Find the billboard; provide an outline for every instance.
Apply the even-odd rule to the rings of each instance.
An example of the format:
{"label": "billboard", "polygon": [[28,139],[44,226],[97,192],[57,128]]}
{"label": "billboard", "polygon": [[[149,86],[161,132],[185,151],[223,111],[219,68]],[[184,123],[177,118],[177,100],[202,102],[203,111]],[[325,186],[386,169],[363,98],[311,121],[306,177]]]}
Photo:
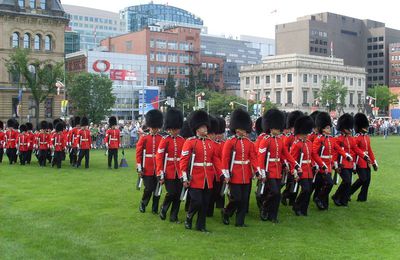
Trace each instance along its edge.
{"label": "billboard", "polygon": [[112,80],[129,81],[135,81],[136,79],[136,73],[135,71],[119,69],[111,69],[110,72],[110,79]]}
{"label": "billboard", "polygon": [[[157,87],[147,87],[144,91],[144,98],[143,95],[143,90],[139,90],[139,114],[141,115],[145,114],[150,110],[159,108],[159,102],[158,104],[159,98],[159,88]],[[144,105],[143,102],[143,98],[144,100]]]}

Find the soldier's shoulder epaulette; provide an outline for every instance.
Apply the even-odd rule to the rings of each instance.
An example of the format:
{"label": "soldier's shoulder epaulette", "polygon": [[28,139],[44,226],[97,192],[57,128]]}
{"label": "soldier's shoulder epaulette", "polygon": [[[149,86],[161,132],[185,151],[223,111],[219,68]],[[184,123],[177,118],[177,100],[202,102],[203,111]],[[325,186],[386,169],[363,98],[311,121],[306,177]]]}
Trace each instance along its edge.
{"label": "soldier's shoulder epaulette", "polygon": [[170,136],[168,135],[164,135],[166,136],[162,136],[162,139],[166,139]]}
{"label": "soldier's shoulder epaulette", "polygon": [[359,133],[357,133],[353,136],[356,137],[361,136],[361,134]]}
{"label": "soldier's shoulder epaulette", "polygon": [[296,144],[300,142],[301,140],[300,139],[296,139],[293,143],[294,144]]}
{"label": "soldier's shoulder epaulette", "polygon": [[316,137],[319,139],[323,137],[323,136],[324,135],[320,134]]}
{"label": "soldier's shoulder epaulette", "polygon": [[229,137],[228,136],[227,140],[231,140],[236,137],[233,135]]}
{"label": "soldier's shoulder epaulette", "polygon": [[193,140],[197,138],[194,136],[192,137],[190,137],[186,140]]}

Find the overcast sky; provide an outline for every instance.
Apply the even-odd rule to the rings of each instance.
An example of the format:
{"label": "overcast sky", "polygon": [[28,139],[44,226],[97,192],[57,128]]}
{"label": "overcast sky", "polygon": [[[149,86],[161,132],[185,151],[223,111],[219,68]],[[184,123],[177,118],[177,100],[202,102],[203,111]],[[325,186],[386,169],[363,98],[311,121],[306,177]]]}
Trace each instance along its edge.
{"label": "overcast sky", "polygon": [[[400,30],[400,1],[390,0],[382,0],[374,2],[369,1],[349,0],[238,0],[178,0],[158,1],[158,0],[153,3],[162,4],[166,4],[181,8],[193,13],[203,19],[206,27],[207,25],[209,34],[238,36],[244,34],[270,38],[274,38],[274,25],[277,24],[295,21],[297,17],[320,12],[331,12],[350,16],[361,19],[371,19],[386,23],[386,26]],[[151,1],[116,0],[112,1],[108,0],[60,0],[64,4],[68,4],[84,6],[118,12],[125,7],[135,5],[148,3]]]}

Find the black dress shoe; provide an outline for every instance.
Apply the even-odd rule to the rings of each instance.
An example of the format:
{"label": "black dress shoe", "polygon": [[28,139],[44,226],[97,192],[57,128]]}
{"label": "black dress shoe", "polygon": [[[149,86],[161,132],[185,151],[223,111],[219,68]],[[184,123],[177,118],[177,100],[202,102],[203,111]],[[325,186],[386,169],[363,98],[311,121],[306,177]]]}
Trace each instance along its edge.
{"label": "black dress shoe", "polygon": [[159,215],[161,220],[165,220],[166,218],[166,213],[162,210],[160,210],[160,214]]}
{"label": "black dress shoe", "polygon": [[228,225],[229,225],[229,216],[227,214],[226,215],[222,209],[221,212],[222,220],[223,224]]}
{"label": "black dress shoe", "polygon": [[139,206],[139,210],[141,213],[145,213],[145,206],[143,202],[141,202]]}
{"label": "black dress shoe", "polygon": [[303,216],[303,213],[299,210],[295,210],[293,209],[294,212],[296,216]]}
{"label": "black dress shoe", "polygon": [[236,227],[248,227],[248,225],[244,224],[235,224]]}
{"label": "black dress shoe", "polygon": [[336,206],[342,206],[342,203],[335,197],[333,196],[331,197],[333,201]]}
{"label": "black dress shoe", "polygon": [[282,205],[287,206],[287,198],[283,196],[281,200]]}
{"label": "black dress shoe", "polygon": [[192,229],[192,219],[188,218],[187,217],[184,223],[186,229]]}
{"label": "black dress shoe", "polygon": [[324,210],[325,208],[325,206],[324,205],[320,199],[317,198],[314,200],[316,205],[319,210]]}
{"label": "black dress shoe", "polygon": [[280,222],[279,221],[278,219],[268,219],[269,221],[276,224]]}
{"label": "black dress shoe", "polygon": [[262,221],[266,221],[269,220],[268,215],[268,213],[267,212],[263,212],[263,210],[260,214],[260,218]]}
{"label": "black dress shoe", "polygon": [[208,231],[208,230],[204,228],[199,228],[201,229],[196,229],[199,231],[205,233],[210,233],[210,231]]}

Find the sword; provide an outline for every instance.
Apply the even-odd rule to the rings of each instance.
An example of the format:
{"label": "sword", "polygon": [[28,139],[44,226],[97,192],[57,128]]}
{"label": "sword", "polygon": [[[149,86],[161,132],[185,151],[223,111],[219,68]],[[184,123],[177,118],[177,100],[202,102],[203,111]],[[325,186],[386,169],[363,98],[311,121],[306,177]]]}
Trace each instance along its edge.
{"label": "sword", "polygon": [[[295,179],[294,189],[293,187],[293,193],[296,193],[298,189],[298,183]],[[301,153],[299,167],[301,170],[302,160],[303,162],[303,157],[304,153]]]}
{"label": "sword", "polygon": [[[195,153],[192,153],[191,157],[190,168],[188,176],[188,180],[190,180],[193,168],[193,166],[195,159]],[[188,189],[188,188],[183,187],[181,193],[181,198],[180,196],[181,201],[185,201],[187,197]]]}

